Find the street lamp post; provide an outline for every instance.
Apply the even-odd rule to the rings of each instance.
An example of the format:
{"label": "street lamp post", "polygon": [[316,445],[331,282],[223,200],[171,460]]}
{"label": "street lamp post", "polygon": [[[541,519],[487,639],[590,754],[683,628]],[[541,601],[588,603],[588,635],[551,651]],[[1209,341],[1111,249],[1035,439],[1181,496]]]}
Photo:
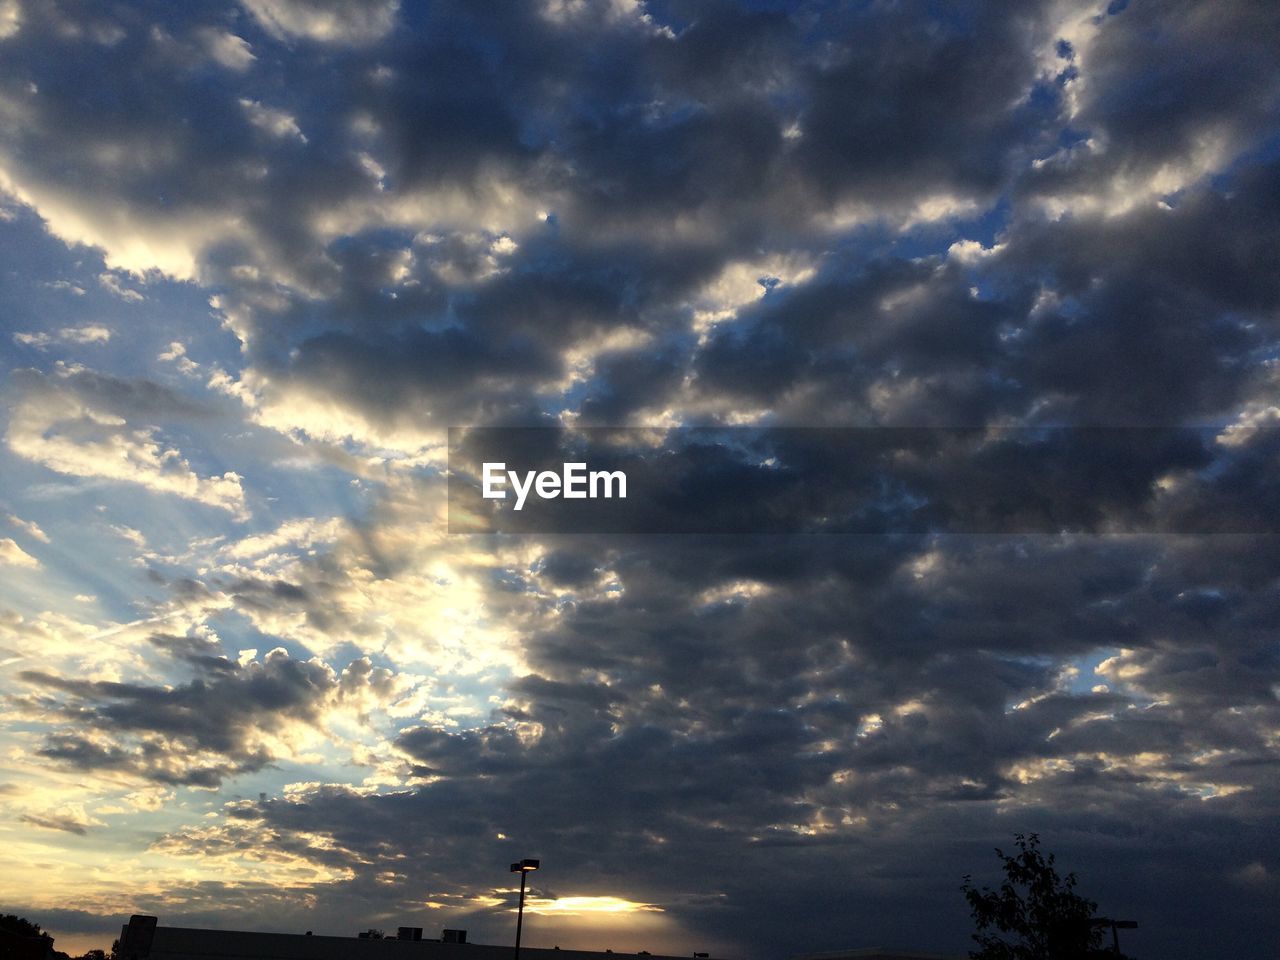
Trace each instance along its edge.
{"label": "street lamp post", "polygon": [[1136,921],[1128,920],[1120,920],[1109,918],[1096,918],[1090,921],[1092,926],[1099,927],[1110,927],[1112,934],[1112,949],[1114,954],[1120,955],[1118,940],[1118,929],[1136,929],[1138,925]]}
{"label": "street lamp post", "polygon": [[539,869],[540,860],[527,858],[510,865],[510,872],[519,872],[521,877],[520,884],[520,891],[514,954],[514,960],[519,960],[522,926],[523,911],[526,887],[526,877],[529,872]]}

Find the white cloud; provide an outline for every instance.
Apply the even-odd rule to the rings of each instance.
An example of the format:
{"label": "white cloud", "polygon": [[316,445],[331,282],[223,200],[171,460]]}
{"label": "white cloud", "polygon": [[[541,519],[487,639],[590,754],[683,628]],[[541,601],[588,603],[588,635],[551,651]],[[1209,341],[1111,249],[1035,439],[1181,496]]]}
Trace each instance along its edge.
{"label": "white cloud", "polygon": [[247,515],[239,476],[232,472],[210,477],[198,477],[180,451],[162,443],[154,426],[133,427],[122,417],[89,404],[65,379],[70,375],[65,368],[60,381],[45,378],[34,371],[19,371],[14,377],[23,393],[14,408],[6,438],[13,453],[63,474],[132,483],[230,511],[240,519]]}
{"label": "white cloud", "polygon": [[364,45],[383,38],[394,26],[400,0],[242,0],[243,5],[269,33],[281,39],[300,38],[331,44]]}
{"label": "white cloud", "polygon": [[8,514],[7,519],[10,524],[22,530],[28,535],[37,540],[44,543],[50,543],[50,539],[40,526],[32,521],[27,521],[13,514]]}
{"label": "white cloud", "polygon": [[22,18],[21,8],[17,0],[0,0],[0,40],[8,39],[16,34],[20,30]]}
{"label": "white cloud", "polygon": [[[246,228],[237,214],[227,209],[173,211],[152,215],[130,207],[106,190],[94,189],[73,190],[46,182],[40,171],[23,169],[11,161],[0,148],[0,192],[38,212],[50,233],[69,245],[82,244],[102,249],[107,268],[123,270],[141,276],[154,270],[178,280],[196,280],[200,255],[206,247],[243,236]],[[28,111],[5,109],[14,105],[0,103],[0,117],[17,124],[31,122]]]}
{"label": "white cloud", "polygon": [[703,335],[718,322],[734,318],[739,309],[763,296],[771,283],[787,285],[800,285],[811,279],[817,273],[814,259],[800,252],[726,263],[717,276],[705,284],[692,299],[694,330]]}
{"label": "white cloud", "polygon": [[41,284],[49,289],[64,290],[69,292],[76,296],[83,296],[85,292],[84,288],[68,280],[57,280]]}
{"label": "white cloud", "polygon": [[145,536],[141,532],[134,528],[121,524],[117,524],[107,527],[114,533],[131,543],[140,550],[146,550],[148,546]]}
{"label": "white cloud", "polygon": [[63,328],[59,333],[59,337],[68,342],[82,344],[106,342],[110,340],[111,332],[108,328],[97,325],[87,325],[74,328]]}
{"label": "white cloud", "polygon": [[14,341],[20,344],[43,349],[57,342],[79,344],[104,343],[110,340],[111,332],[108,328],[98,325],[84,325],[84,326],[63,328],[55,333],[45,332],[18,332],[13,335]]}
{"label": "white cloud", "polygon": [[257,58],[252,52],[250,44],[242,38],[232,33],[214,28],[205,28],[197,32],[197,37],[210,57],[221,66],[237,72],[242,72],[248,69]]}
{"label": "white cloud", "polygon": [[215,369],[208,382],[209,388],[240,400],[247,408],[249,418],[259,425],[297,439],[307,438],[330,443],[354,442],[388,457],[413,457],[425,462],[441,462],[446,444],[445,428],[429,423],[429,413],[419,409],[407,409],[391,422],[380,422],[358,410],[340,395],[304,384],[278,383],[251,366],[244,370],[240,380],[234,380],[223,370]]}
{"label": "white cloud", "polygon": [[86,814],[83,804],[65,804],[54,810],[35,810],[23,814],[18,818],[23,822],[44,830],[64,831],[80,835],[86,834],[88,827],[105,826],[102,821]]}
{"label": "white cloud", "polygon": [[186,347],[181,343],[176,341],[170,343],[168,348],[157,355],[157,360],[161,362],[170,362],[175,364],[181,373],[191,376],[197,374],[200,366],[186,355]]}
{"label": "white cloud", "polygon": [[240,99],[239,103],[246,113],[251,124],[255,127],[273,136],[281,138],[295,138],[303,143],[307,143],[307,138],[300,129],[295,117],[285,111],[269,107],[251,99]]}
{"label": "white cloud", "polygon": [[123,286],[119,278],[112,274],[104,272],[97,277],[101,286],[113,295],[128,302],[139,302],[145,299],[140,292]]}
{"label": "white cloud", "polygon": [[16,566],[30,568],[37,568],[41,565],[38,560],[27,553],[11,538],[1,538],[0,543],[0,565]]}
{"label": "white cloud", "polygon": [[539,211],[559,205],[555,195],[534,192],[516,176],[499,165],[485,163],[477,167],[469,184],[444,183],[426,189],[364,193],[317,210],[310,225],[318,240],[326,243],[335,238],[391,227],[422,231],[455,229],[496,235],[518,236],[541,225]]}
{"label": "white cloud", "polygon": [[647,29],[652,34],[674,39],[676,34],[669,27],[655,25],[652,16],[646,12],[642,0],[546,0],[541,0],[540,13],[544,19],[561,27],[573,25],[592,26],[602,22],[611,26],[633,25]]}
{"label": "white cloud", "polygon": [[347,522],[340,518],[316,519],[309,518],[285,522],[272,532],[248,536],[221,548],[220,553],[226,556],[241,560],[276,552],[283,548],[306,549],[319,544],[328,544],[337,540],[347,529]]}

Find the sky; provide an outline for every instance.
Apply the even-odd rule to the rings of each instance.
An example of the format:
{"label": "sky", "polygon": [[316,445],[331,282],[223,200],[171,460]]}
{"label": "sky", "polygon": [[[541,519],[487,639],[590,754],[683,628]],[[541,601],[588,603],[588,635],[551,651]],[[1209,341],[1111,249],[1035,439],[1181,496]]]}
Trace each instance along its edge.
{"label": "sky", "polygon": [[[535,856],[525,944],[772,960],[807,951],[876,945],[964,953],[971,927],[960,883],[999,879],[993,848],[1035,831],[1103,914],[1139,920],[1124,946],[1143,958],[1274,957],[1280,937],[1280,681],[1280,21],[1257,0],[940,2],[253,0],[175,3],[0,0],[0,908],[44,924],[64,950],[106,947],[132,912],[172,925],[353,935],[370,927],[467,928],[473,941],[508,943],[514,928],[511,860]],[[749,440],[763,428],[834,428],[832,436],[925,437],[900,488],[836,443],[673,453],[705,524],[696,530],[449,532],[448,427],[637,427],[657,445],[695,425]],[[720,518],[785,486],[785,529]],[[851,502],[886,526],[814,533]]]}

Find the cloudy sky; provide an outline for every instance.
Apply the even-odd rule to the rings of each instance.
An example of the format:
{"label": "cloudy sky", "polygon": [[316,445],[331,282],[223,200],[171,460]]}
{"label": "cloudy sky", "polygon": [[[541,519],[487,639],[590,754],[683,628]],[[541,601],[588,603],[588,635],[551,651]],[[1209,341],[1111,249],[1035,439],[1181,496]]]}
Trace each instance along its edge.
{"label": "cloudy sky", "polygon": [[[960,878],[995,879],[992,846],[1036,830],[1106,913],[1140,920],[1129,946],[1145,957],[1272,957],[1280,939],[1280,778],[1280,437],[1280,25],[1258,0],[928,2],[252,0],[180,3],[0,0],[0,905],[50,927],[62,948],[104,946],[133,911],[173,924],[350,934],[370,926],[466,927],[479,942],[512,936],[510,860],[539,855],[525,943],[777,960],[800,951],[878,945],[963,952],[969,929]],[[956,496],[935,524],[876,535],[753,533],[749,523],[691,534],[449,534],[444,484],[448,426],[710,426],[970,429],[911,461],[921,486],[908,497],[880,483],[876,511],[986,488],[982,505]],[[812,444],[783,458],[736,459],[736,480],[784,476],[795,531],[828,517],[841,457]],[[728,469],[684,462],[690,484]]]}

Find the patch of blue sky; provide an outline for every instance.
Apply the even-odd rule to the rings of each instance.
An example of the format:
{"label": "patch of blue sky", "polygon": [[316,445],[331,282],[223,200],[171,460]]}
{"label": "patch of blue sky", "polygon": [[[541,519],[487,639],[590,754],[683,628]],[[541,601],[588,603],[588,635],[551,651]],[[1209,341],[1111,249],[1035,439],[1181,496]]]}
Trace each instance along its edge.
{"label": "patch of blue sky", "polygon": [[[108,269],[98,249],[62,243],[45,230],[41,220],[24,207],[12,210],[12,219],[0,221],[0,243],[5,265],[0,276],[0,336],[5,346],[0,352],[0,369],[9,370],[26,365],[47,371],[57,360],[110,370],[114,377],[143,377],[162,372],[166,383],[179,387],[187,385],[174,366],[156,359],[174,342],[182,343],[188,356],[203,364],[239,365],[239,345],[235,337],[212,318],[208,292],[191,283],[162,279],[154,275],[144,278]],[[110,336],[98,340],[63,332],[103,327]]]}
{"label": "patch of blue sky", "polygon": [[306,448],[299,446],[295,457],[290,457],[289,447],[281,445],[269,461],[246,459],[244,483],[253,513],[252,518],[236,530],[236,537],[268,532],[283,523],[293,519],[337,517],[359,518],[365,515],[376,500],[380,484],[355,478],[345,469],[306,455]]}
{"label": "patch of blue sky", "polygon": [[1065,690],[1074,694],[1089,694],[1097,685],[1110,685],[1110,681],[1096,671],[1100,664],[1120,653],[1119,648],[1102,648],[1067,660],[1065,665],[1075,669],[1066,674]]}
{"label": "patch of blue sky", "polygon": [[233,607],[213,611],[206,620],[214,631],[221,645],[224,656],[233,661],[239,660],[241,651],[255,651],[253,659],[261,660],[270,651],[277,648],[283,648],[292,659],[308,660],[315,654],[305,644],[297,640],[259,630],[248,616]]}
{"label": "patch of blue sky", "polygon": [[429,707],[442,713],[450,719],[450,729],[475,729],[502,720],[494,714],[501,702],[501,693],[515,676],[508,668],[496,667],[481,673],[472,675],[458,674],[438,677],[432,694],[427,697]]}

